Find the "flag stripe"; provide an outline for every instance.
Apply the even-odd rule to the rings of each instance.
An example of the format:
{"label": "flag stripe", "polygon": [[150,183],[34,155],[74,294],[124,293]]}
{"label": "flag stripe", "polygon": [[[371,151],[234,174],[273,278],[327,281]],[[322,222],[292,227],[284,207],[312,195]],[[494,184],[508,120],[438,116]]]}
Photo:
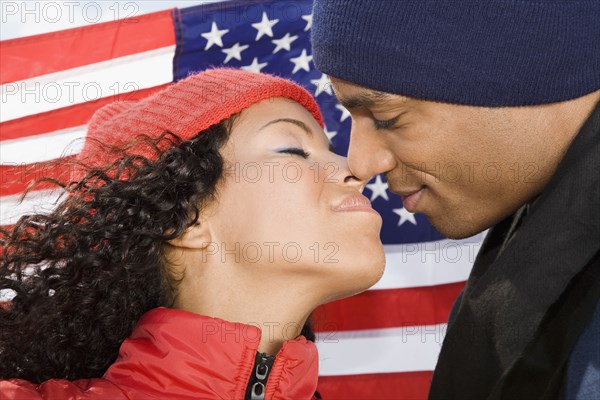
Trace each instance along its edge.
{"label": "flag stripe", "polygon": [[323,376],[340,375],[351,375],[377,373],[423,371],[434,370],[447,327],[446,323],[427,326],[414,326],[398,328],[380,329],[374,329],[359,331],[342,331],[322,333],[318,334],[316,342],[319,352],[319,374]]}
{"label": "flag stripe", "polygon": [[[86,133],[86,125],[68,128],[49,133],[42,135],[31,136],[21,139],[3,141],[0,150],[0,156],[3,164],[33,163],[55,159],[77,154],[81,151]],[[76,143],[71,143],[77,139]]]}
{"label": "flag stripe", "polygon": [[313,318],[314,327],[316,332],[388,328],[393,327],[403,327],[415,325],[431,325],[446,322],[453,304],[464,286],[464,282],[442,285],[410,288],[377,290],[370,290],[352,297],[332,302],[319,307],[314,313]]}
{"label": "flag stripe", "polygon": [[116,96],[112,96],[100,99],[96,101],[81,103],[44,113],[29,116],[5,122],[0,125],[0,141],[7,140],[13,140],[31,136],[54,132],[59,130],[86,124],[97,109],[116,100],[121,101],[131,101],[140,99],[149,95],[166,87],[168,83],[158,86],[126,93]]}
{"label": "flag stripe", "polygon": [[[33,77],[57,72],[99,62],[173,45],[176,43],[171,9],[140,16],[55,32],[4,41],[0,42],[0,50],[2,54],[0,61],[0,84],[24,80]],[[25,68],[14,68],[17,64]]]}
{"label": "flag stripe", "polygon": [[318,389],[323,398],[329,400],[363,400],[367,398],[376,399],[384,399],[405,400],[426,399],[432,375],[432,371],[419,371],[415,372],[353,375],[350,380],[347,376],[323,376],[319,378],[319,382]]}
{"label": "flag stripe", "polygon": [[[60,188],[53,190],[41,190],[32,192],[20,203],[20,195],[4,196],[0,199],[0,225],[4,225],[15,224],[21,216],[36,213],[50,213],[56,206],[60,195],[65,191]],[[66,197],[62,195],[62,200]]]}
{"label": "flag stripe", "polygon": [[172,67],[175,45],[165,47],[80,67],[51,74],[44,75],[27,80],[8,83],[1,86],[0,90],[2,94],[3,106],[0,112],[0,122],[8,121],[73,105],[156,86],[171,82],[173,78]]}
{"label": "flag stripe", "polygon": [[[68,167],[65,162],[54,166],[25,164],[9,165],[0,165],[1,188],[0,193],[0,208],[6,200],[6,197],[17,195],[24,191],[33,180],[47,177],[64,181],[70,177],[69,165]],[[31,192],[32,194],[43,189],[56,188],[57,186],[50,183],[42,182],[35,185]],[[14,210],[14,213],[20,214],[20,210]],[[66,161],[71,157],[65,157],[64,160]],[[28,201],[27,198],[23,202]],[[3,223],[0,220],[0,225]]]}
{"label": "flag stripe", "polygon": [[372,289],[386,289],[444,284],[464,281],[468,278],[472,264],[480,246],[485,233],[461,240],[453,240],[447,239],[429,242],[412,243],[396,245],[385,245],[386,257],[386,269],[380,281],[374,285]]}

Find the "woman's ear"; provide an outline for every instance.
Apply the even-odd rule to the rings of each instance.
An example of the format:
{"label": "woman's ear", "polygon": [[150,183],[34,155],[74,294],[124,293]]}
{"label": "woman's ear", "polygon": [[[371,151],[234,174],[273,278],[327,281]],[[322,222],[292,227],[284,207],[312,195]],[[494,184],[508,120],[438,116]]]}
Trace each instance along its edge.
{"label": "woman's ear", "polygon": [[167,241],[171,245],[175,247],[181,248],[198,250],[206,248],[211,242],[212,236],[210,230],[209,223],[201,218],[178,237]]}

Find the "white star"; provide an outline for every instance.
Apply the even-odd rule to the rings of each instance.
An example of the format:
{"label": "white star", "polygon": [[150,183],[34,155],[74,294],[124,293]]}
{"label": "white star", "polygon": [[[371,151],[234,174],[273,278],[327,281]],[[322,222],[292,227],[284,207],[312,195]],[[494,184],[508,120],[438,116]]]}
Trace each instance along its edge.
{"label": "white star", "polygon": [[310,15],[303,15],[302,18],[303,19],[306,21],[307,21],[306,28],[305,26],[304,31],[307,31],[311,29],[312,25],[312,18],[313,18],[312,14],[308,14]]}
{"label": "white star", "polygon": [[331,143],[332,138],[336,136],[338,132],[336,131],[328,131],[326,126],[324,129],[324,132],[328,138]]}
{"label": "white star", "polygon": [[241,68],[245,70],[253,72],[260,73],[263,68],[269,64],[267,63],[258,63],[258,58],[255,57],[251,64],[246,66],[242,66]]}
{"label": "white star", "polygon": [[294,68],[292,72],[294,74],[300,70],[301,69],[306,70],[304,71],[310,72],[310,68],[309,64],[311,60],[312,62],[313,57],[311,55],[307,55],[306,49],[303,49],[303,50],[300,56],[293,58],[290,59],[291,62],[295,64]]}
{"label": "white star", "polygon": [[272,53],[273,54],[277,53],[279,50],[284,49],[289,52],[291,48],[291,43],[295,41],[298,37],[299,36],[292,36],[291,37],[289,33],[286,33],[286,35],[280,39],[276,39],[272,40],[273,44],[277,45],[276,46],[276,47]]}
{"label": "white star", "polygon": [[381,180],[381,175],[377,175],[375,183],[368,184],[365,186],[373,192],[370,199],[372,202],[380,196],[384,198],[385,200],[389,200],[389,198],[386,190],[388,189],[388,183]]}
{"label": "white star", "polygon": [[317,97],[323,92],[325,92],[330,95],[333,95],[331,84],[331,83],[327,75],[323,74],[322,74],[320,78],[314,80],[310,80],[310,82],[316,86],[315,98],[316,97]]}
{"label": "white star", "polygon": [[338,104],[337,103],[336,108],[342,112],[342,114],[340,118],[340,122],[342,122],[346,120],[347,118],[351,116],[349,111],[344,107],[340,104]]}
{"label": "white star", "polygon": [[417,225],[417,223],[414,214],[409,212],[403,207],[404,208],[397,209],[393,209],[393,212],[398,215],[399,215],[400,219],[398,225],[399,227],[403,224],[408,221],[415,225]]}
{"label": "white star", "polygon": [[280,21],[277,19],[269,20],[266,12],[263,12],[261,22],[251,24],[258,32],[255,40],[257,41],[264,35],[271,37],[273,37],[272,27]]}
{"label": "white star", "polygon": [[222,52],[226,54],[227,54],[227,56],[223,63],[225,63],[229,62],[232,58],[234,58],[240,61],[242,60],[241,57],[241,52],[247,49],[250,46],[246,45],[240,46],[240,43],[236,43],[235,45],[228,49],[223,49]]}
{"label": "white star", "polygon": [[211,32],[203,33],[200,35],[208,40],[204,50],[208,50],[215,44],[220,47],[223,47],[222,36],[229,32],[229,29],[219,30],[215,22],[212,22]]}

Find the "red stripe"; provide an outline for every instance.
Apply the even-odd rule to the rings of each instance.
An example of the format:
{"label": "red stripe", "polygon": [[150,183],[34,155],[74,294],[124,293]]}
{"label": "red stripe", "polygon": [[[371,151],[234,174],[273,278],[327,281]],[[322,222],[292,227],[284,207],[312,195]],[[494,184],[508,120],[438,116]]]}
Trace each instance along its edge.
{"label": "red stripe", "polygon": [[429,370],[420,372],[372,374],[345,376],[333,376],[319,377],[318,389],[324,400],[331,400],[342,399],[346,400],[357,399],[375,399],[382,400],[386,399],[395,400],[423,400],[427,399],[432,374]]}
{"label": "red stripe", "polygon": [[[33,180],[47,177],[57,179],[64,182],[69,178],[70,174],[69,168],[65,165],[57,165],[51,167],[42,163],[37,164],[9,165],[0,165],[0,196],[6,196],[19,194],[23,192]],[[48,182],[44,182],[36,184],[29,194],[39,190],[48,189],[59,189],[59,186]],[[69,158],[76,156],[64,157]]]}
{"label": "red stripe", "polygon": [[114,21],[38,35],[4,41],[0,42],[0,69],[2,73],[0,77],[0,84],[12,82],[107,60],[176,44],[171,10],[167,10]]}
{"label": "red stripe", "polygon": [[150,88],[103,98],[93,101],[74,105],[5,122],[0,124],[0,140],[6,140],[15,139],[47,133],[63,129],[84,125],[87,123],[95,111],[101,107],[114,101],[131,101],[140,99],[145,97],[168,86],[167,84]]}
{"label": "red stripe", "polygon": [[333,302],[320,307],[314,312],[312,319],[315,331],[319,332],[328,331],[339,331],[388,328],[410,326],[430,325],[446,323],[452,306],[455,300],[464,286],[464,282],[455,283],[435,286],[399,289],[371,290],[349,298]]}

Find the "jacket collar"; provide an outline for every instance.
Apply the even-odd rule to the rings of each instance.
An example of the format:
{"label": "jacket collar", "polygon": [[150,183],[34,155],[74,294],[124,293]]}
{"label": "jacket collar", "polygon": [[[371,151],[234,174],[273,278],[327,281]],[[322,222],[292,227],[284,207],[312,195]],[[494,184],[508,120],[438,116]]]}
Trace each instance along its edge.
{"label": "jacket collar", "polygon": [[[185,399],[214,398],[243,399],[253,366],[262,331],[255,326],[229,322],[181,310],[159,307],[144,314],[128,339],[122,343],[117,361],[109,368],[104,377],[124,388],[131,398],[137,398],[143,395],[148,397]],[[311,399],[316,389],[318,374],[318,359],[316,346],[302,335],[294,340],[287,340],[277,354],[265,391],[265,400],[279,396],[301,399]]]}

